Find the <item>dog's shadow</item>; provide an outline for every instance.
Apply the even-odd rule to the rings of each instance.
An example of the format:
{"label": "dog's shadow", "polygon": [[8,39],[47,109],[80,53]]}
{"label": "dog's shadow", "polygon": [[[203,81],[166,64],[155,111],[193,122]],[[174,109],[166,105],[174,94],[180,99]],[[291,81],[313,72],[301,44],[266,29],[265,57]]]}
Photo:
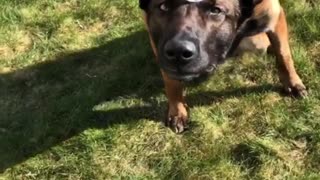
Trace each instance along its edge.
{"label": "dog's shadow", "polygon": [[[153,101],[153,97],[163,92],[163,85],[158,68],[152,60],[153,56],[148,41],[146,32],[140,31],[126,37],[117,39],[95,48],[64,54],[52,60],[9,73],[0,75],[0,173],[17,164],[84,131],[89,128],[106,128],[114,124],[125,123],[134,123],[141,119],[148,119],[160,122],[164,117],[166,103]],[[226,98],[233,96],[241,96],[247,93],[260,93],[268,91],[278,91],[278,89],[270,85],[261,86],[220,92],[203,92],[199,94],[192,94],[188,96],[188,102],[193,106],[210,104],[217,99]],[[143,100],[148,105],[114,109],[107,111],[94,111],[93,107],[103,102],[115,100],[120,97],[134,97]]]}

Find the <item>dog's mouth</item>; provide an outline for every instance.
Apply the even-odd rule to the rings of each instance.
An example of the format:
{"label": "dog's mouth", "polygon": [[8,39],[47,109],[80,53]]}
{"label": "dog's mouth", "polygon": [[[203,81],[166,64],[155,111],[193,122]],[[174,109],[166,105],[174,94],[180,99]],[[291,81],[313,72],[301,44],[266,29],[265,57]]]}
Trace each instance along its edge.
{"label": "dog's mouth", "polygon": [[169,78],[180,81],[188,83],[200,83],[208,79],[208,78],[214,71],[217,67],[215,64],[210,64],[205,68],[196,73],[186,73],[182,71],[171,69],[165,67],[161,68],[166,72],[169,77]]}

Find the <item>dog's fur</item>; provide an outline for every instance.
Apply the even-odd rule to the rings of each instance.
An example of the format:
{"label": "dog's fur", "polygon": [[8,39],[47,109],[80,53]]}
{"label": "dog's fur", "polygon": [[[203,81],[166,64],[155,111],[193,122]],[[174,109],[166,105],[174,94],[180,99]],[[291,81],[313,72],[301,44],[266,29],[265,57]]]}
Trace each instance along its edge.
{"label": "dog's fur", "polygon": [[[208,76],[219,64],[223,63],[225,59],[229,57],[247,50],[264,52],[269,47],[276,57],[278,67],[279,77],[285,89],[290,93],[295,93],[299,96],[304,97],[307,95],[306,89],[300,78],[296,72],[292,58],[288,41],[288,34],[285,13],[278,0],[171,0],[140,0],[140,8],[143,9],[145,22],[149,35],[152,47],[157,60],[160,66],[169,103],[169,109],[166,123],[178,133],[184,131],[187,126],[188,115],[186,110],[187,106],[184,100],[183,91],[183,83],[185,82],[198,80]],[[171,56],[166,49],[170,42],[191,43],[192,55],[184,55],[179,52],[179,57]],[[188,61],[181,61],[187,59]]]}

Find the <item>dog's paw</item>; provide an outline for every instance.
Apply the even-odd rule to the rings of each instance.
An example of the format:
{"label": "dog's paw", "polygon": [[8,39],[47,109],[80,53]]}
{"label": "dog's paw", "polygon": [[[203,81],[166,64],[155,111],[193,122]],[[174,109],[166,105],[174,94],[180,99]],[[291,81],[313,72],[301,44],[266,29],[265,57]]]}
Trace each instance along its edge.
{"label": "dog's paw", "polygon": [[285,91],[295,97],[302,98],[306,98],[308,96],[308,92],[307,89],[303,83],[296,83],[296,84],[286,87],[285,86]]}
{"label": "dog's paw", "polygon": [[179,133],[181,133],[188,129],[187,122],[188,124],[188,118],[187,105],[184,103],[174,103],[170,104],[169,102],[169,106],[167,115],[165,120],[165,124],[166,126],[171,128],[174,132]]}
{"label": "dog's paw", "polygon": [[184,116],[169,116],[166,120],[165,122],[166,126],[171,128],[174,132],[178,134],[183,132],[187,130],[188,128],[188,124],[187,126],[188,121],[188,117]]}

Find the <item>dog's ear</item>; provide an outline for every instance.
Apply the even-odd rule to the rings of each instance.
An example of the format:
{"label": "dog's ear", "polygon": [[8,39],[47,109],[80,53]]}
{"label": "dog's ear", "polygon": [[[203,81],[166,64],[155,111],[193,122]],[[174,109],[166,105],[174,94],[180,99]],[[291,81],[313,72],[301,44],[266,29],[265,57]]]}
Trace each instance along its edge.
{"label": "dog's ear", "polygon": [[149,4],[151,0],[139,0],[139,7],[145,11],[148,9]]}
{"label": "dog's ear", "polygon": [[232,44],[229,49],[227,56],[232,56],[235,50],[236,50],[240,43],[243,38],[247,36],[251,36],[259,33],[264,31],[266,27],[266,25],[264,21],[256,18],[253,14],[257,5],[263,1],[264,0],[239,0],[239,4],[240,16],[237,27],[237,32]]}
{"label": "dog's ear", "polygon": [[240,17],[238,21],[238,34],[243,34],[240,36],[249,36],[265,31],[269,19],[267,15],[262,17],[255,17],[254,13],[255,13],[256,10],[258,10],[254,8],[265,0],[240,0]]}
{"label": "dog's ear", "polygon": [[240,10],[240,15],[239,24],[243,24],[241,23],[246,20],[248,18],[252,16],[255,6],[263,1],[264,0],[239,0]]}

